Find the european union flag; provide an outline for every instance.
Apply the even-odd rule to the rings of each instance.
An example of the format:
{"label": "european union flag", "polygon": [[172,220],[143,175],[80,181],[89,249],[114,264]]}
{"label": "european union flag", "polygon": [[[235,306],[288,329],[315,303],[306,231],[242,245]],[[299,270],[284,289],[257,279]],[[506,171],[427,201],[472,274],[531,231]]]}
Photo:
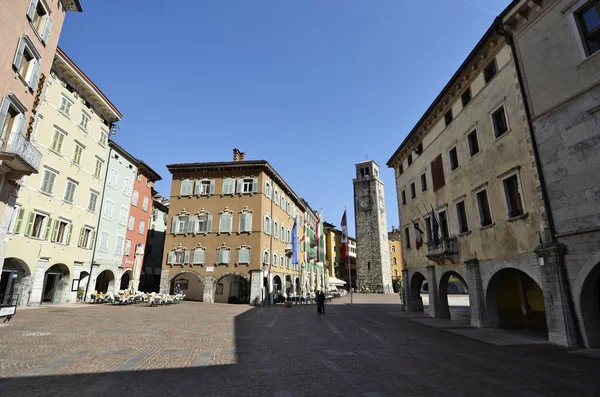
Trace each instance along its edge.
{"label": "european union flag", "polygon": [[298,262],[298,249],[297,228],[297,216],[294,221],[294,222],[291,235],[292,242],[292,264],[297,264]]}

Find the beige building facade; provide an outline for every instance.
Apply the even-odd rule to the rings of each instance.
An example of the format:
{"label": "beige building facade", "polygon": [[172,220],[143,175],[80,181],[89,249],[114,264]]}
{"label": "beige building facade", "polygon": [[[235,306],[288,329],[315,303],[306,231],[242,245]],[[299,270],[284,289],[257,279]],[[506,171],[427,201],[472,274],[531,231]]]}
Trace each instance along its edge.
{"label": "beige building facade", "polygon": [[305,293],[303,275],[305,261],[300,252],[297,265],[292,263],[292,231],[295,218],[299,225],[307,221],[305,204],[266,160],[245,160],[245,154],[234,149],[234,161],[228,162],[176,164],[166,166],[173,175],[162,269],[160,290],[164,293],[173,293],[176,288],[186,294],[187,298],[207,302],[260,304],[271,299],[280,300]]}
{"label": "beige building facade", "polygon": [[[406,267],[403,271],[403,294],[407,310],[424,310],[419,291],[427,289],[429,296],[429,314],[433,317],[449,318],[450,314],[447,297],[449,279],[454,277],[467,285],[470,301],[471,325],[479,327],[520,327],[537,329],[548,335],[551,342],[562,344],[570,331],[561,316],[568,302],[552,294],[543,260],[546,256],[543,243],[548,237],[549,231],[541,185],[515,61],[510,47],[494,23],[388,162],[395,171],[403,247],[403,257]],[[423,247],[416,241],[419,234],[424,238]]]}
{"label": "beige building facade", "polygon": [[43,303],[63,303],[76,301],[78,287],[85,288],[98,221],[98,215],[103,188],[108,150],[108,137],[111,125],[123,116],[108,99],[62,50],[58,48],[50,75],[46,80],[30,141],[43,154],[43,162],[39,173],[24,178],[18,195],[15,199],[15,208],[8,227],[8,241],[2,275],[4,291],[0,292],[19,294],[19,305],[37,305]]}

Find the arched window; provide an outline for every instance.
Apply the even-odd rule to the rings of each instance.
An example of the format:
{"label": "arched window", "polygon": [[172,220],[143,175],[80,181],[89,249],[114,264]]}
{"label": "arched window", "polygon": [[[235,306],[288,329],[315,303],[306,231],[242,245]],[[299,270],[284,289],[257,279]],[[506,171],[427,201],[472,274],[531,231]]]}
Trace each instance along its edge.
{"label": "arched window", "polygon": [[269,253],[268,251],[264,251],[263,254],[263,264],[269,264]]}
{"label": "arched window", "polygon": [[273,266],[277,266],[277,253],[273,253]]}
{"label": "arched window", "polygon": [[395,245],[392,245],[391,247],[391,251],[392,253],[396,253],[396,249]]}
{"label": "arched window", "polygon": [[397,265],[397,260],[394,256],[392,259],[392,263],[393,265]]}

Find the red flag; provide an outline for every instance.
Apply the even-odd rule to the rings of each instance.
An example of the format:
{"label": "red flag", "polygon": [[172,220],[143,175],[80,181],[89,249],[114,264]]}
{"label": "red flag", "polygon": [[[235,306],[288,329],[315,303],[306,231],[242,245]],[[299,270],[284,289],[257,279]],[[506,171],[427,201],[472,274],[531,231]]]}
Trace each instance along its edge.
{"label": "red flag", "polygon": [[342,247],[342,256],[343,260],[347,262],[348,258],[348,238],[347,221],[347,217],[346,210],[345,210],[341,221],[342,237],[341,241]]}

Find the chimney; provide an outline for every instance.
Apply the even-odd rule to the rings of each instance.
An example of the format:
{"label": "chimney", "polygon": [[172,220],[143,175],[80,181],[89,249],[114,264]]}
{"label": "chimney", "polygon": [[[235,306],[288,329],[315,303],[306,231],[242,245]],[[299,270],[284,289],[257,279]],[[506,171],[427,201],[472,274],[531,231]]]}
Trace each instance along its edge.
{"label": "chimney", "polygon": [[239,152],[239,161],[244,161],[245,159],[245,152]]}
{"label": "chimney", "polygon": [[233,161],[240,161],[240,156],[241,152],[236,148],[234,148],[233,151]]}

